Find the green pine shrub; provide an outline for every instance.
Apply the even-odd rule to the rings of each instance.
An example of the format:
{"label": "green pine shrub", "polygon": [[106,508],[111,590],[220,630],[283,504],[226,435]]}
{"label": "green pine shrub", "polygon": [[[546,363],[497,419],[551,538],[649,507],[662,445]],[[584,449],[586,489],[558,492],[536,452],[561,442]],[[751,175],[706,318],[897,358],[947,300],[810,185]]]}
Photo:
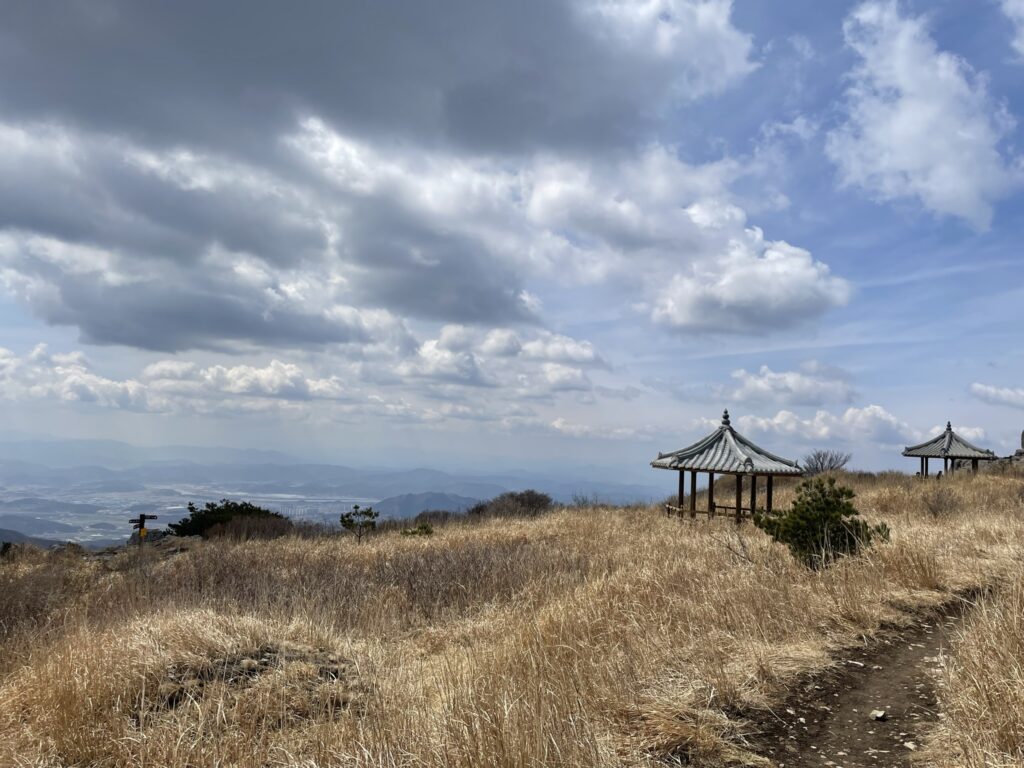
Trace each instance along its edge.
{"label": "green pine shrub", "polygon": [[222,535],[234,538],[271,538],[288,533],[292,524],[288,518],[280,514],[245,501],[238,502],[223,498],[219,503],[208,502],[201,510],[191,501],[188,505],[189,516],[177,522],[168,525],[169,530],[176,536],[192,536],[196,535],[206,537]]}
{"label": "green pine shrub", "polygon": [[855,495],[850,488],[837,485],[834,477],[807,480],[798,486],[796,499],[790,509],[771,513],[759,513],[754,516],[755,524],[779,542],[787,545],[793,556],[808,567],[816,570],[826,567],[840,557],[857,553],[877,539],[888,540],[889,530],[885,523],[871,526],[861,518],[852,502]]}

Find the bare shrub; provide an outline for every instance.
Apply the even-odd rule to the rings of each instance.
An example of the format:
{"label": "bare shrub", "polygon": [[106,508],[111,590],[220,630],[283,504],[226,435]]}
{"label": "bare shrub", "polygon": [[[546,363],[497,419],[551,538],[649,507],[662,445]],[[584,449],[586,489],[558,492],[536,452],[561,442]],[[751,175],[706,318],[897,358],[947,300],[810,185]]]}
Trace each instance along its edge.
{"label": "bare shrub", "polygon": [[551,509],[553,501],[550,495],[529,489],[518,492],[506,492],[488,501],[479,503],[468,509],[468,515],[476,517],[488,516],[499,517],[534,517]]}
{"label": "bare shrub", "polygon": [[243,541],[257,539],[274,539],[291,534],[294,530],[294,525],[291,520],[282,517],[262,516],[235,516],[222,523],[218,523],[207,529],[206,535],[210,538],[225,538],[235,541]]}
{"label": "bare shrub", "polygon": [[943,484],[936,483],[927,489],[921,496],[921,502],[924,509],[932,518],[937,519],[945,518],[954,512],[958,508],[957,498],[952,489]]}
{"label": "bare shrub", "polygon": [[811,476],[844,469],[851,459],[852,454],[829,449],[818,449],[806,455],[801,461],[801,465],[806,475]]}

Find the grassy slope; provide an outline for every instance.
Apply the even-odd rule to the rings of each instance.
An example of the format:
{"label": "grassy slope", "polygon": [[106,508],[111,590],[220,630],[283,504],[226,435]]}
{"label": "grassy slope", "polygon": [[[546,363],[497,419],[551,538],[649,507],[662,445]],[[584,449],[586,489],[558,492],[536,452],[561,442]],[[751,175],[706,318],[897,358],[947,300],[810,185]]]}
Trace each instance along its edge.
{"label": "grassy slope", "polygon": [[[652,509],[565,510],[534,520],[500,520],[444,527],[428,540],[388,534],[357,547],[347,539],[204,544],[187,553],[149,563],[143,580],[129,553],[111,566],[72,555],[34,555],[0,566],[0,764],[153,765],[559,765],[582,766],[653,765],[673,754],[714,764],[746,759],[740,712],[776,702],[796,674],[826,663],[829,650],[904,618],[907,610],[944,601],[954,591],[1005,581],[1020,567],[1024,536],[1020,480],[992,477],[945,480],[944,489],[894,477],[852,479],[865,515],[891,524],[892,541],[820,574],[808,572],[748,524],[739,538],[729,520],[681,522]],[[950,727],[970,730],[970,718],[951,719]],[[965,690],[954,678],[947,693]]]}

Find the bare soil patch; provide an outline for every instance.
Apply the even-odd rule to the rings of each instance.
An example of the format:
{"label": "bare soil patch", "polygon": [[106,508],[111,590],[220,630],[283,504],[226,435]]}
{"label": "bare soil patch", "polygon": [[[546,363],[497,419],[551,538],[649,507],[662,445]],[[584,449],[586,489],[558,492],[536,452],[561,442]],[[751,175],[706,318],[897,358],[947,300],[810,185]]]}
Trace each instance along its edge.
{"label": "bare soil patch", "polygon": [[939,718],[935,685],[941,659],[952,630],[961,623],[967,602],[959,599],[940,610],[914,619],[910,626],[886,630],[863,647],[846,650],[837,654],[835,667],[825,673],[801,680],[783,706],[756,723],[758,751],[775,765],[787,768],[863,768],[909,767],[914,753],[921,747],[929,726]]}

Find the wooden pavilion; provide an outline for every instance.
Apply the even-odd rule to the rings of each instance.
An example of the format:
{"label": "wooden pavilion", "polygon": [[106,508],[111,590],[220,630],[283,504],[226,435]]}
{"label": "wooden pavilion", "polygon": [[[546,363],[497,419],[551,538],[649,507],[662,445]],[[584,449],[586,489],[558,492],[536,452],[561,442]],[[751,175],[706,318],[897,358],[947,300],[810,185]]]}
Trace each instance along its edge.
{"label": "wooden pavilion", "polygon": [[955,472],[955,463],[959,460],[970,460],[973,474],[978,471],[980,461],[994,460],[998,458],[991,450],[979,448],[955,433],[952,428],[951,422],[947,422],[946,430],[939,435],[921,444],[905,448],[901,455],[920,459],[920,474],[922,478],[929,476],[929,459],[935,458],[943,460],[943,469],[947,475]]}
{"label": "wooden pavilion", "polygon": [[[693,445],[670,453],[659,453],[658,458],[650,463],[653,468],[678,471],[678,507],[666,505],[666,513],[683,514],[685,475],[690,472],[689,516],[693,519],[698,511],[712,518],[719,509],[733,512],[737,523],[741,522],[745,513],[753,513],[758,507],[758,477],[765,477],[765,510],[772,511],[774,476],[802,476],[803,471],[797,463],[774,455],[756,445],[735,431],[731,425],[729,414],[726,409],[719,428]],[[720,505],[715,502],[715,474],[735,476],[735,501],[733,506]],[[699,472],[708,472],[708,504],[706,510],[696,510],[697,487],[697,476]],[[743,491],[743,480],[745,476],[750,478],[749,504],[744,508]]]}

